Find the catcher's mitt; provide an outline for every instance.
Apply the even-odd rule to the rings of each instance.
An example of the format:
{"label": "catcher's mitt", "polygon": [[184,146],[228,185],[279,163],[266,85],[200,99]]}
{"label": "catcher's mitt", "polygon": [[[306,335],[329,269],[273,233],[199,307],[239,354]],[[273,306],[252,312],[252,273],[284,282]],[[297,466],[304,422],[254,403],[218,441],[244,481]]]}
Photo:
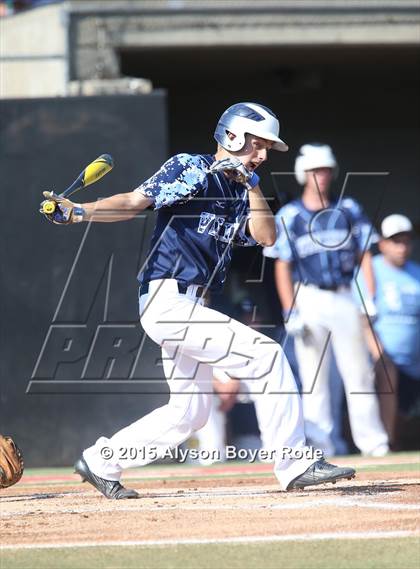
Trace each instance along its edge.
{"label": "catcher's mitt", "polygon": [[17,483],[21,479],[24,469],[24,463],[22,453],[11,437],[0,435],[0,488],[7,488]]}

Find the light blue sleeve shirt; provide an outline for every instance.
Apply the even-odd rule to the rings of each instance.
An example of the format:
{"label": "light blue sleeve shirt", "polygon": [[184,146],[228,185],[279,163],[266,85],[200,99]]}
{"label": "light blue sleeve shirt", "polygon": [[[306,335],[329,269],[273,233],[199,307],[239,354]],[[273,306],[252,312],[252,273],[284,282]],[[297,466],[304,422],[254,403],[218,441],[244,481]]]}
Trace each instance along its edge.
{"label": "light blue sleeve shirt", "polygon": [[420,380],[420,264],[409,261],[401,268],[394,267],[387,263],[382,255],[378,255],[373,258],[373,264],[377,290],[375,300],[378,316],[374,326],[380,340],[386,351],[398,367],[409,376]]}

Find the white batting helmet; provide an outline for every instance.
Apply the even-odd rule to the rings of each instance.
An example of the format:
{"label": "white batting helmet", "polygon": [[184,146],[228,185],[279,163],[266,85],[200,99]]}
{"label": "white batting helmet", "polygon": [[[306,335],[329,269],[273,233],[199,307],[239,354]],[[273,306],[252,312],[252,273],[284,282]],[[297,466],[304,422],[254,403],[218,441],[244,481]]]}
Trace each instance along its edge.
{"label": "white batting helmet", "polygon": [[[228,151],[238,151],[242,149],[245,143],[245,134],[248,133],[274,142],[272,149],[280,151],[287,151],[288,147],[286,143],[278,137],[280,127],[278,119],[271,110],[262,105],[254,103],[245,102],[233,105],[226,110],[222,115],[219,120],[215,130],[214,137],[219,144]],[[235,134],[234,141],[228,137],[227,132]]]}
{"label": "white batting helmet", "polygon": [[299,184],[304,185],[306,180],[306,171],[319,168],[325,167],[334,169],[334,176],[338,175],[338,164],[330,146],[322,143],[309,143],[311,144],[306,144],[301,147],[295,162],[295,175]]}

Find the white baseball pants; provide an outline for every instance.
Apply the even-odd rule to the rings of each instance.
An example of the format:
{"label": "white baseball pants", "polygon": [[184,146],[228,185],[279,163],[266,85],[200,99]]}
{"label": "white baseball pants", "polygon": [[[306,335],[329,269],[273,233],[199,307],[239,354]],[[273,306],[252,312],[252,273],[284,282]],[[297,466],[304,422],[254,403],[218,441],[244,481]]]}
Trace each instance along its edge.
{"label": "white baseball pants", "polygon": [[323,290],[311,285],[300,285],[296,299],[296,306],[310,333],[304,338],[295,337],[295,349],[303,391],[302,398],[306,434],[311,443],[322,449],[327,456],[333,454],[334,448],[331,441],[331,434],[333,426],[329,389],[330,345],[334,351],[336,362],[344,384],[352,434],[355,444],[363,454],[381,456],[388,451],[388,438],[380,418],[378,401],[374,385],[374,373],[370,362],[362,325],[360,312],[350,289],[344,288],[334,292]]}
{"label": "white baseball pants", "polygon": [[[170,388],[169,402],[108,438],[102,437],[91,447],[82,454],[93,473],[108,480],[119,480],[123,469],[142,466],[165,455],[168,449],[178,446],[206,423],[209,415],[212,395],[212,367],[222,369],[246,383],[252,399],[255,403],[263,447],[274,451],[274,471],[282,489],[286,489],[289,483],[317,460],[306,446],[301,401],[290,367],[280,346],[269,338],[221,313],[203,306],[201,301],[195,298],[196,286],[191,284],[186,294],[179,294],[176,280],[166,279],[149,282],[149,293],[140,297],[140,319],[145,332],[161,346],[164,371]],[[120,458],[120,448],[147,449],[133,458]],[[105,447],[112,449],[112,458],[104,458],[102,450]]]}

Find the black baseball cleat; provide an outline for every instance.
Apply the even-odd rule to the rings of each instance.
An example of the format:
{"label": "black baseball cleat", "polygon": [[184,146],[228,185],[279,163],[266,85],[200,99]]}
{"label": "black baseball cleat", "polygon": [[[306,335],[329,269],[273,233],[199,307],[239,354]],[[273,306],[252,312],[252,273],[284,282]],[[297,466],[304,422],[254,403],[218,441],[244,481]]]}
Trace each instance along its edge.
{"label": "black baseball cleat", "polygon": [[339,467],[329,463],[323,458],[313,464],[302,474],[288,484],[287,491],[295,489],[302,489],[308,486],[317,485],[327,483],[336,483],[336,481],[345,478],[350,480],[355,477],[356,471],[352,468]]}
{"label": "black baseball cleat", "polygon": [[139,498],[139,494],[134,490],[125,488],[117,481],[113,481],[102,478],[94,474],[89,468],[83,457],[80,457],[74,465],[75,472],[81,476],[83,482],[87,481],[92,485],[108,499],[132,499]]}

